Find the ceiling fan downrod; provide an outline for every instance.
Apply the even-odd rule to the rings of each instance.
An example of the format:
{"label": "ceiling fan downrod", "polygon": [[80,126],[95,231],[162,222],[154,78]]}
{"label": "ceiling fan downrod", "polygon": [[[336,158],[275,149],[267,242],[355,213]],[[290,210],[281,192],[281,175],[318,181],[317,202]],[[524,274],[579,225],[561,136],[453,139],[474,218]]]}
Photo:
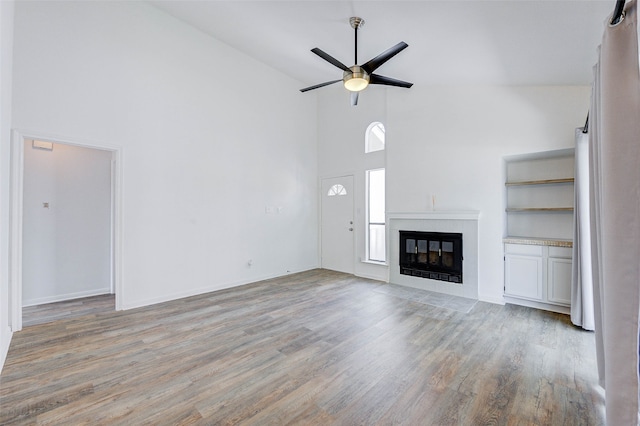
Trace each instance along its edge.
{"label": "ceiling fan downrod", "polygon": [[358,64],[357,55],[357,45],[358,47],[357,39],[358,29],[362,27],[363,26],[365,22],[363,18],[357,17],[351,17],[349,21],[355,33],[354,50],[354,64]]}

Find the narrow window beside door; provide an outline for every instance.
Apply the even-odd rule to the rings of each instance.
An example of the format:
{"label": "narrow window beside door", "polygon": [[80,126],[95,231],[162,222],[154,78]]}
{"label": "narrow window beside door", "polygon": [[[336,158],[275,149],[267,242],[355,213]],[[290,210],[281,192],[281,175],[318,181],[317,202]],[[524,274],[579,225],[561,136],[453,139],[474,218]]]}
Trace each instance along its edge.
{"label": "narrow window beside door", "polygon": [[369,261],[382,262],[386,262],[386,248],[385,237],[386,233],[385,224],[385,169],[367,170],[367,257]]}

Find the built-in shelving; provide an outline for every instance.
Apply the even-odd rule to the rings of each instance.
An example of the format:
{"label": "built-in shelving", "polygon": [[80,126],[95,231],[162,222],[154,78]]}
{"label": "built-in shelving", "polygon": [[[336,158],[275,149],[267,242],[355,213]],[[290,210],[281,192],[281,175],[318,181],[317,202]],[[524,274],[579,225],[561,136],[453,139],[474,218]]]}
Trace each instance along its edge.
{"label": "built-in shelving", "polygon": [[505,247],[505,301],[512,303],[565,313],[569,312],[571,292],[574,183],[574,150],[570,149],[505,158],[505,231],[503,240]]}
{"label": "built-in shelving", "polygon": [[573,149],[555,151],[514,156],[505,158],[505,231],[504,236],[562,239],[571,239],[573,232],[572,219],[574,199],[574,153]]}

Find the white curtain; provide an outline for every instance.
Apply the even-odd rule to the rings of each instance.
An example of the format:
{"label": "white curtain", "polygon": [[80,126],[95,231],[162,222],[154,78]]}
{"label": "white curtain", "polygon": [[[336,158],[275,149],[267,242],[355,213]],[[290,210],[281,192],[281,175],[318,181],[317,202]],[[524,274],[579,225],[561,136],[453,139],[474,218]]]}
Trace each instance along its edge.
{"label": "white curtain", "polygon": [[595,69],[595,77],[590,114],[590,167],[592,255],[595,312],[596,340],[600,380],[605,389],[607,426],[638,425],[638,399],[640,280],[640,81],[638,61],[638,45],[636,0],[626,3],[626,18],[613,28],[606,24],[600,51],[600,59]]}
{"label": "white curtain", "polygon": [[571,299],[571,319],[572,323],[587,330],[594,330],[595,326],[594,319],[594,310],[592,273],[591,266],[591,248],[589,200],[589,151],[588,134],[584,133],[582,127],[575,130],[575,181],[574,190],[575,194],[573,252],[573,265]]}

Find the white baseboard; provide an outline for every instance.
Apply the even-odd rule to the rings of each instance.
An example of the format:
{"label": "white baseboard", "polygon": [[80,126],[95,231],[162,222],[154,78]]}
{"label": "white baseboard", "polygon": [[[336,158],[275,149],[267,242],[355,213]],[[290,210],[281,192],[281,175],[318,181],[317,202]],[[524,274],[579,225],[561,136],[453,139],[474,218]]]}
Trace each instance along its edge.
{"label": "white baseboard", "polygon": [[101,289],[94,289],[85,291],[63,294],[39,298],[31,299],[23,299],[23,307],[39,305],[82,298],[106,294],[112,293],[110,287],[106,287]]}
{"label": "white baseboard", "polygon": [[570,315],[570,307],[557,305],[546,303],[533,301],[514,297],[504,296],[506,303],[529,307],[544,310],[563,314]]}

